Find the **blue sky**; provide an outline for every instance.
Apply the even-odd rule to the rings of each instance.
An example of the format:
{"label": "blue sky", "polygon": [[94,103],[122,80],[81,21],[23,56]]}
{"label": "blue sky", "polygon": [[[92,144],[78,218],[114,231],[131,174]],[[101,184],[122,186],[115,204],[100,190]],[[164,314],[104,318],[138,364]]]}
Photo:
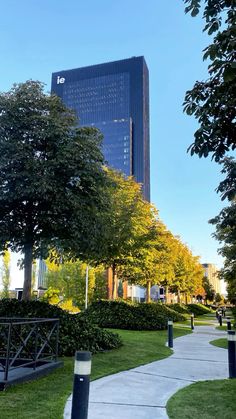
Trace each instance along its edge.
{"label": "blue sky", "polygon": [[160,211],[160,216],[174,234],[178,234],[190,247],[194,253],[201,256],[201,261],[215,263],[220,267],[223,261],[217,254],[218,243],[210,236],[214,229],[208,224],[208,220],[218,214],[223,205],[214,190],[218,185],[220,178],[219,166],[213,163],[210,158],[206,159],[191,156],[185,151],[193,140],[193,133],[197,126],[195,119],[183,115],[182,106],[185,91],[191,88],[196,80],[201,80],[207,77],[207,64],[202,62],[202,50],[210,41],[207,35],[202,34],[203,21],[185,14],[182,0],[147,0],[121,0],[117,2],[109,0],[20,0],[8,0],[1,3],[0,32],[1,79],[0,90],[5,91],[11,88],[13,83],[31,79],[43,81],[46,85],[46,90],[50,91],[51,72],[79,67],[136,56],[144,55],[149,68],[150,78],[151,144],[151,199]]}

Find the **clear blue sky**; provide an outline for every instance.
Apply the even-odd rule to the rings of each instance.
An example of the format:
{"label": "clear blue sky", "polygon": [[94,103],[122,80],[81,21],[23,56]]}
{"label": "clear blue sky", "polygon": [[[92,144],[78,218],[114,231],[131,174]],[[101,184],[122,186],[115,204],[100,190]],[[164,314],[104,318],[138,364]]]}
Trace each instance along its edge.
{"label": "clear blue sky", "polygon": [[1,79],[0,91],[9,90],[14,82],[20,82],[30,79],[44,81],[49,92],[52,72],[126,58],[133,56],[144,55],[149,68],[150,78],[151,144],[151,193],[152,201],[160,211],[160,216],[174,234],[178,234],[190,247],[194,253],[200,255],[202,262],[216,263],[220,267],[223,261],[217,254],[218,243],[210,236],[214,228],[208,224],[208,220],[217,214],[223,206],[215,191],[220,179],[219,167],[208,159],[200,159],[187,154],[186,149],[193,140],[193,133],[197,126],[194,118],[183,115],[182,106],[185,91],[191,88],[196,80],[204,79],[207,74],[206,63],[202,62],[202,50],[209,42],[208,36],[202,34],[203,23],[200,18],[192,18],[184,13],[184,6],[182,0],[122,0],[118,1],[104,0],[8,0],[1,3],[0,32]]}

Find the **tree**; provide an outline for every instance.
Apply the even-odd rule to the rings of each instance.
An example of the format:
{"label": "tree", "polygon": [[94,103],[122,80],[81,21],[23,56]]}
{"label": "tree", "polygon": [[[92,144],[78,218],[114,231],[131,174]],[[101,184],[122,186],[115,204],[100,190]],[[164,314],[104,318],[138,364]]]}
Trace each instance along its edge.
{"label": "tree", "polygon": [[2,265],[1,272],[3,289],[2,293],[2,297],[4,298],[8,298],[9,296],[10,277],[10,260],[11,258],[9,250],[6,250],[3,255],[2,260]]}
{"label": "tree", "polygon": [[220,273],[220,278],[225,280],[227,283],[227,287],[228,297],[231,302],[236,302],[236,161],[232,158],[225,158],[223,162],[223,168],[222,173],[226,174],[226,179],[221,182],[218,188],[218,192],[221,192],[221,200],[228,199],[230,206],[223,208],[219,215],[209,221],[212,224],[216,226],[216,230],[213,235],[222,245],[218,252],[224,257],[224,266]]}
{"label": "tree", "polygon": [[130,265],[120,267],[123,277],[131,282],[131,283],[146,286],[146,302],[150,302],[151,298],[151,285],[159,285],[167,282],[169,283],[173,278],[173,259],[172,234],[167,229],[163,222],[159,219],[157,211],[153,209],[152,216],[152,222],[149,227],[149,233],[146,238],[141,247],[137,247],[137,253],[133,255],[133,257],[129,264]]}
{"label": "tree", "polygon": [[173,280],[169,284],[172,291],[178,294],[178,302],[181,302],[181,294],[184,294],[186,301],[189,296],[196,295],[197,291],[202,285],[203,269],[199,261],[199,257],[193,255],[190,249],[184,244],[181,241],[178,237],[175,237],[175,245],[173,249],[174,251],[174,259],[173,263],[174,275]]}
{"label": "tree", "polygon": [[107,268],[111,267],[113,279],[113,299],[117,299],[117,290],[118,282],[117,277],[118,273],[123,280],[127,279],[128,271],[134,268],[134,259],[138,257],[140,249],[142,249],[152,233],[151,229],[153,218],[152,205],[143,199],[141,191],[141,185],[135,182],[132,177],[126,177],[121,173],[107,168],[107,173],[110,180],[109,192],[110,200],[110,204],[106,211],[100,214],[101,220],[100,224],[104,226],[105,231],[99,240],[95,254],[95,261],[102,264]]}
{"label": "tree", "polygon": [[[206,0],[203,9],[203,18],[205,22],[204,30],[210,35],[214,35],[213,42],[204,51],[203,60],[208,59],[210,62],[208,67],[209,77],[206,81],[196,82],[192,90],[186,92],[184,104],[184,111],[189,115],[194,115],[198,121],[200,126],[195,133],[195,141],[189,148],[192,155],[196,154],[200,157],[206,157],[211,153],[214,160],[218,162],[224,157],[226,153],[236,148],[236,130],[235,126],[236,110],[236,97],[235,93],[236,87],[236,31],[235,27],[236,17],[236,0]],[[186,5],[185,11],[193,16],[197,15],[201,9],[203,1],[199,0],[183,0]]]}
{"label": "tree", "polygon": [[[81,308],[84,308],[85,300],[85,289],[86,263],[81,262],[80,260],[62,263],[58,265],[48,260],[46,262],[48,270],[46,276],[46,283],[47,287],[54,289],[58,288],[60,291],[60,295],[66,300],[71,299],[75,304]],[[95,284],[95,269],[89,269],[88,294],[88,299],[90,303],[93,296]]]}
{"label": "tree", "polygon": [[221,294],[217,293],[216,293],[215,297],[215,301],[216,305],[218,303],[223,303],[224,302],[224,298]]}
{"label": "tree", "polygon": [[213,302],[215,295],[215,291],[210,283],[209,279],[205,276],[204,275],[203,281],[203,285],[205,292],[205,296],[206,302],[209,301]]}
{"label": "tree", "polygon": [[64,106],[59,98],[54,95],[46,95],[43,91],[43,86],[40,82],[28,81],[14,86],[9,92],[0,94],[0,248],[3,252],[8,248],[14,251],[21,251],[24,255],[24,282],[23,299],[29,299],[31,294],[32,262],[35,257],[47,257],[49,248],[58,247],[71,249],[72,254],[75,249],[81,256],[89,254],[89,250],[93,245],[93,238],[98,234],[97,227],[97,212],[107,205],[103,191],[106,178],[103,168],[103,158],[100,148],[102,137],[98,130],[91,128],[76,128],[77,122],[73,113]]}
{"label": "tree", "polygon": [[[209,59],[208,71],[209,77],[206,81],[196,82],[192,90],[185,93],[184,110],[188,115],[194,115],[200,126],[194,134],[195,141],[189,148],[192,155],[196,154],[200,157],[207,157],[210,153],[215,161],[223,164],[223,172],[226,176],[217,189],[221,196],[222,200],[227,199],[231,202],[235,200],[236,192],[236,161],[225,154],[236,149],[236,130],[235,126],[236,114],[236,16],[236,0],[205,0],[203,8],[203,17],[205,21],[204,31],[213,36],[213,41],[204,51],[203,60]],[[209,222],[216,225],[215,238],[225,243],[220,252],[225,258],[225,265],[220,275],[227,280],[229,289],[233,292],[234,286],[232,285],[236,280],[236,263],[233,254],[235,250],[235,233],[232,222],[236,223],[235,203],[228,208],[223,209],[219,215]],[[198,14],[203,4],[202,0],[183,0],[186,5],[185,11],[193,16]]]}
{"label": "tree", "polygon": [[[149,215],[150,224],[146,225],[147,233],[143,236],[144,239],[140,246],[136,244],[133,249],[132,255],[127,258],[126,263],[120,263],[117,268],[118,276],[131,282],[131,283],[146,286],[146,302],[150,302],[151,286],[155,284],[171,287],[174,292],[178,292],[179,298],[182,291],[186,295],[193,295],[202,284],[203,269],[197,256],[193,256],[191,252],[178,238],[174,237],[159,218],[156,210],[152,209],[152,216]],[[149,218],[146,214],[146,220]]]}
{"label": "tree", "polygon": [[236,300],[236,203],[234,200],[230,205],[222,210],[219,215],[209,221],[216,226],[216,231],[213,236],[221,243],[223,244],[221,248],[220,247],[219,252],[225,259],[224,266],[220,272],[220,277],[224,279],[227,283],[228,298],[234,303]]}
{"label": "tree", "polygon": [[221,194],[221,199],[222,201],[226,199],[228,199],[228,201],[235,201],[236,199],[236,160],[232,157],[225,157],[221,162],[222,166],[223,164],[223,168],[221,171],[222,174],[226,174],[226,178],[222,181],[220,183],[217,189],[217,192]]}

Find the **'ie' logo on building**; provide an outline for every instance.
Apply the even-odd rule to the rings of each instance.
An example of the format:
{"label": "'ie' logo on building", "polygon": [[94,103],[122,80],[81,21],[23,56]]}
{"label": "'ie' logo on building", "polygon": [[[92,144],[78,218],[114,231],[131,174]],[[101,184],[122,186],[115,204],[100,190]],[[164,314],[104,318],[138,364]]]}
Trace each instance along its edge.
{"label": "'ie' logo on building", "polygon": [[57,84],[64,84],[65,80],[65,78],[63,77],[57,76]]}

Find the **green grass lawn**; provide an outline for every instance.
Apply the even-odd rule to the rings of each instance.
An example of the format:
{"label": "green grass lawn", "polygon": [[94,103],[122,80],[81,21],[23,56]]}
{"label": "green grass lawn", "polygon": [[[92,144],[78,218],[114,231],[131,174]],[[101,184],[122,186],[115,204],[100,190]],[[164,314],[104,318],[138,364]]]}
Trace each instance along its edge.
{"label": "green grass lawn", "polygon": [[226,349],[228,348],[228,343],[227,338],[220,338],[212,341],[210,341],[210,345],[211,344],[218,347]]}
{"label": "green grass lawn", "polygon": [[227,325],[223,324],[222,326],[216,326],[216,329],[222,331],[227,331]]}
{"label": "green grass lawn", "polygon": [[[62,419],[66,399],[72,390],[73,374],[73,366],[74,362],[72,358],[63,358],[64,366],[56,370],[49,375],[40,379],[8,388],[6,392],[0,392],[0,419]],[[149,332],[145,331],[134,331],[116,330],[122,337],[124,345],[119,349],[103,353],[95,354],[92,359],[92,380],[117,372],[135,367],[150,362],[167,357],[173,352],[165,346],[167,335],[166,331]],[[183,328],[174,328],[174,336],[178,337],[191,332]]]}
{"label": "green grass lawn", "polygon": [[219,418],[224,419],[232,419],[236,417],[236,399],[235,395],[236,391],[236,379],[229,379],[225,380],[219,380],[207,381],[195,383],[179,391],[169,399],[167,406],[167,412],[170,419],[215,419]]}
{"label": "green grass lawn", "polygon": [[[208,314],[202,315],[194,318],[194,325],[197,326],[211,326],[215,325],[215,321],[214,323],[215,318],[214,314],[210,313]],[[177,322],[176,325],[181,326],[189,327],[189,329],[191,325],[190,314],[189,316],[185,322]]]}

